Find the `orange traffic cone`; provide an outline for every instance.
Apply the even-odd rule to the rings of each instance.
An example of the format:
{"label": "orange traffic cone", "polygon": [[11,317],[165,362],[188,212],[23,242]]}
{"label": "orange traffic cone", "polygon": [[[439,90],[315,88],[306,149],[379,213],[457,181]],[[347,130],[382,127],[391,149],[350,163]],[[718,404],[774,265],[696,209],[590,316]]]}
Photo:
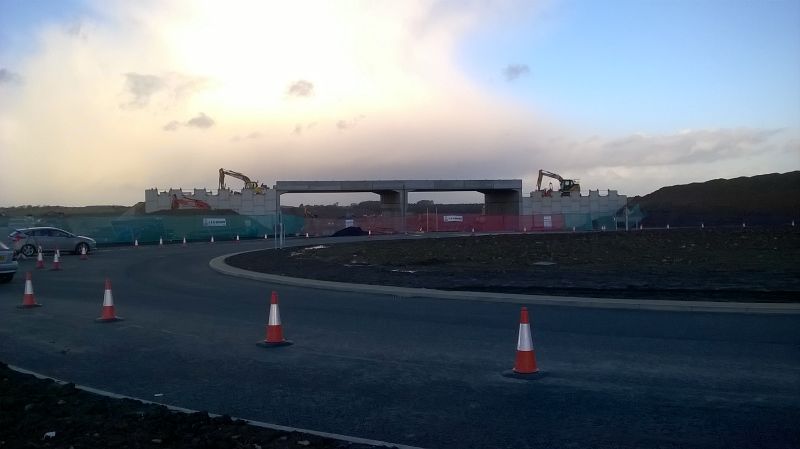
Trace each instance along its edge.
{"label": "orange traffic cone", "polygon": [[531,334],[527,307],[522,307],[521,310],[516,357],[514,367],[510,372],[503,373],[508,377],[512,377],[528,379],[537,377],[540,373],[537,367]]}
{"label": "orange traffic cone", "polygon": [[53,262],[51,270],[56,271],[61,270],[60,256],[60,252],[57,248],[54,254],[53,261]]}
{"label": "orange traffic cone", "polygon": [[113,296],[111,286],[111,282],[108,278],[105,281],[105,288],[103,304],[101,317],[98,318],[94,321],[99,322],[109,322],[120,321],[123,319],[116,316],[113,301]]}
{"label": "orange traffic cone", "polygon": [[237,233],[236,238],[236,239],[237,244],[240,240],[240,237]]}
{"label": "orange traffic cone", "polygon": [[36,269],[41,269],[45,268],[41,247],[39,247],[39,250],[37,256]]}
{"label": "orange traffic cone", "polygon": [[182,246],[186,247],[187,245],[186,237],[185,236],[183,237]]}
{"label": "orange traffic cone", "polygon": [[214,239],[213,234],[210,239],[210,243],[214,243]]}
{"label": "orange traffic cone", "polygon": [[88,258],[87,254],[86,247],[82,245],[81,248],[81,252],[80,259],[83,260],[87,260]]}
{"label": "orange traffic cone", "polygon": [[163,239],[161,236],[159,239],[159,246],[162,247],[164,246]]}
{"label": "orange traffic cone", "polygon": [[32,276],[31,272],[27,272],[26,277],[23,301],[19,308],[30,308],[41,307],[41,304],[36,303],[34,295],[33,287],[32,282]]}
{"label": "orange traffic cone", "polygon": [[293,342],[284,339],[282,329],[278,304],[278,294],[273,290],[271,297],[268,323],[266,327],[266,339],[256,344],[263,347],[273,347],[291,345]]}
{"label": "orange traffic cone", "polygon": [[134,247],[138,247],[139,245],[138,239],[135,239],[134,242]]}

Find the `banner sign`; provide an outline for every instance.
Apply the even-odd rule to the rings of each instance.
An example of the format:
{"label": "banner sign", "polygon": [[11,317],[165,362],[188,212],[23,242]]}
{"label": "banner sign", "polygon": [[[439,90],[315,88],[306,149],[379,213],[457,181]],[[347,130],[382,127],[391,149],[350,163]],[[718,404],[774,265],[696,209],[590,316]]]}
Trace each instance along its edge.
{"label": "banner sign", "polygon": [[223,227],[227,226],[226,219],[224,218],[204,218],[203,221],[203,226],[206,227]]}
{"label": "banner sign", "polygon": [[446,222],[463,222],[463,216],[459,215],[444,215],[443,217],[443,221]]}

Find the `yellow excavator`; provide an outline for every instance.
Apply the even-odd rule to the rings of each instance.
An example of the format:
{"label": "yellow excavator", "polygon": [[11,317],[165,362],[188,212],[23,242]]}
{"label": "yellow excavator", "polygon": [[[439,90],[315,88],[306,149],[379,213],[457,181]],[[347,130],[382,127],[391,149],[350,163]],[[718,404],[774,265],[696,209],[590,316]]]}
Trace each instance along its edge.
{"label": "yellow excavator", "polygon": [[225,176],[227,175],[241,180],[245,183],[244,189],[253,190],[258,194],[263,194],[267,189],[267,187],[263,185],[259,185],[257,181],[253,181],[244,174],[234,171],[221,168],[219,170],[219,189],[223,189],[226,188],[225,182]]}
{"label": "yellow excavator", "polygon": [[[562,196],[571,196],[572,192],[578,195],[580,194],[580,186],[576,180],[570,179],[566,179],[555,173],[540,169],[539,171],[537,183],[537,190],[541,191],[542,178],[545,176],[555,179],[559,181],[559,191]],[[548,189],[544,194],[546,196],[550,196],[552,189]]]}

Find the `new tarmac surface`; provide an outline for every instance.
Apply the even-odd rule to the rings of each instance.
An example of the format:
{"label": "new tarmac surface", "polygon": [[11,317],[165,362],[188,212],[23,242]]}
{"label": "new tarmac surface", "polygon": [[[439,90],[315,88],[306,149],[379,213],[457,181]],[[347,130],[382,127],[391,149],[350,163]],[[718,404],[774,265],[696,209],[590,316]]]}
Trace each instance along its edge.
{"label": "new tarmac surface", "polygon": [[[800,447],[800,315],[650,311],[530,305],[537,360],[546,376],[533,382],[502,377],[514,362],[520,305],[515,304],[318,290],[225,276],[209,269],[208,260],[223,254],[272,246],[272,242],[247,242],[104,249],[82,262],[77,256],[62,257],[63,271],[35,270],[33,260],[22,261],[21,272],[33,271],[36,300],[45,306],[27,311],[15,308],[22,300],[24,274],[0,289],[0,361],[77,383],[174,405],[291,426],[430,448],[625,447]],[[263,338],[270,291],[278,291],[285,336],[296,344],[267,350],[254,344]],[[117,313],[126,321],[108,324],[94,323],[102,308],[104,277],[111,278]]]}

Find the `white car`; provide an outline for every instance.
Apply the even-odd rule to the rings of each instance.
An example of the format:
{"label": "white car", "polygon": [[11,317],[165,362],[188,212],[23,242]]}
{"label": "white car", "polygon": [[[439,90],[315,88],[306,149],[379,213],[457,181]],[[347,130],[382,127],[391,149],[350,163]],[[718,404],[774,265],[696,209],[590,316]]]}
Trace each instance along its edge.
{"label": "white car", "polygon": [[0,242],[0,283],[6,283],[12,280],[18,268],[18,263],[14,258],[14,252],[7,246],[4,243]]}

